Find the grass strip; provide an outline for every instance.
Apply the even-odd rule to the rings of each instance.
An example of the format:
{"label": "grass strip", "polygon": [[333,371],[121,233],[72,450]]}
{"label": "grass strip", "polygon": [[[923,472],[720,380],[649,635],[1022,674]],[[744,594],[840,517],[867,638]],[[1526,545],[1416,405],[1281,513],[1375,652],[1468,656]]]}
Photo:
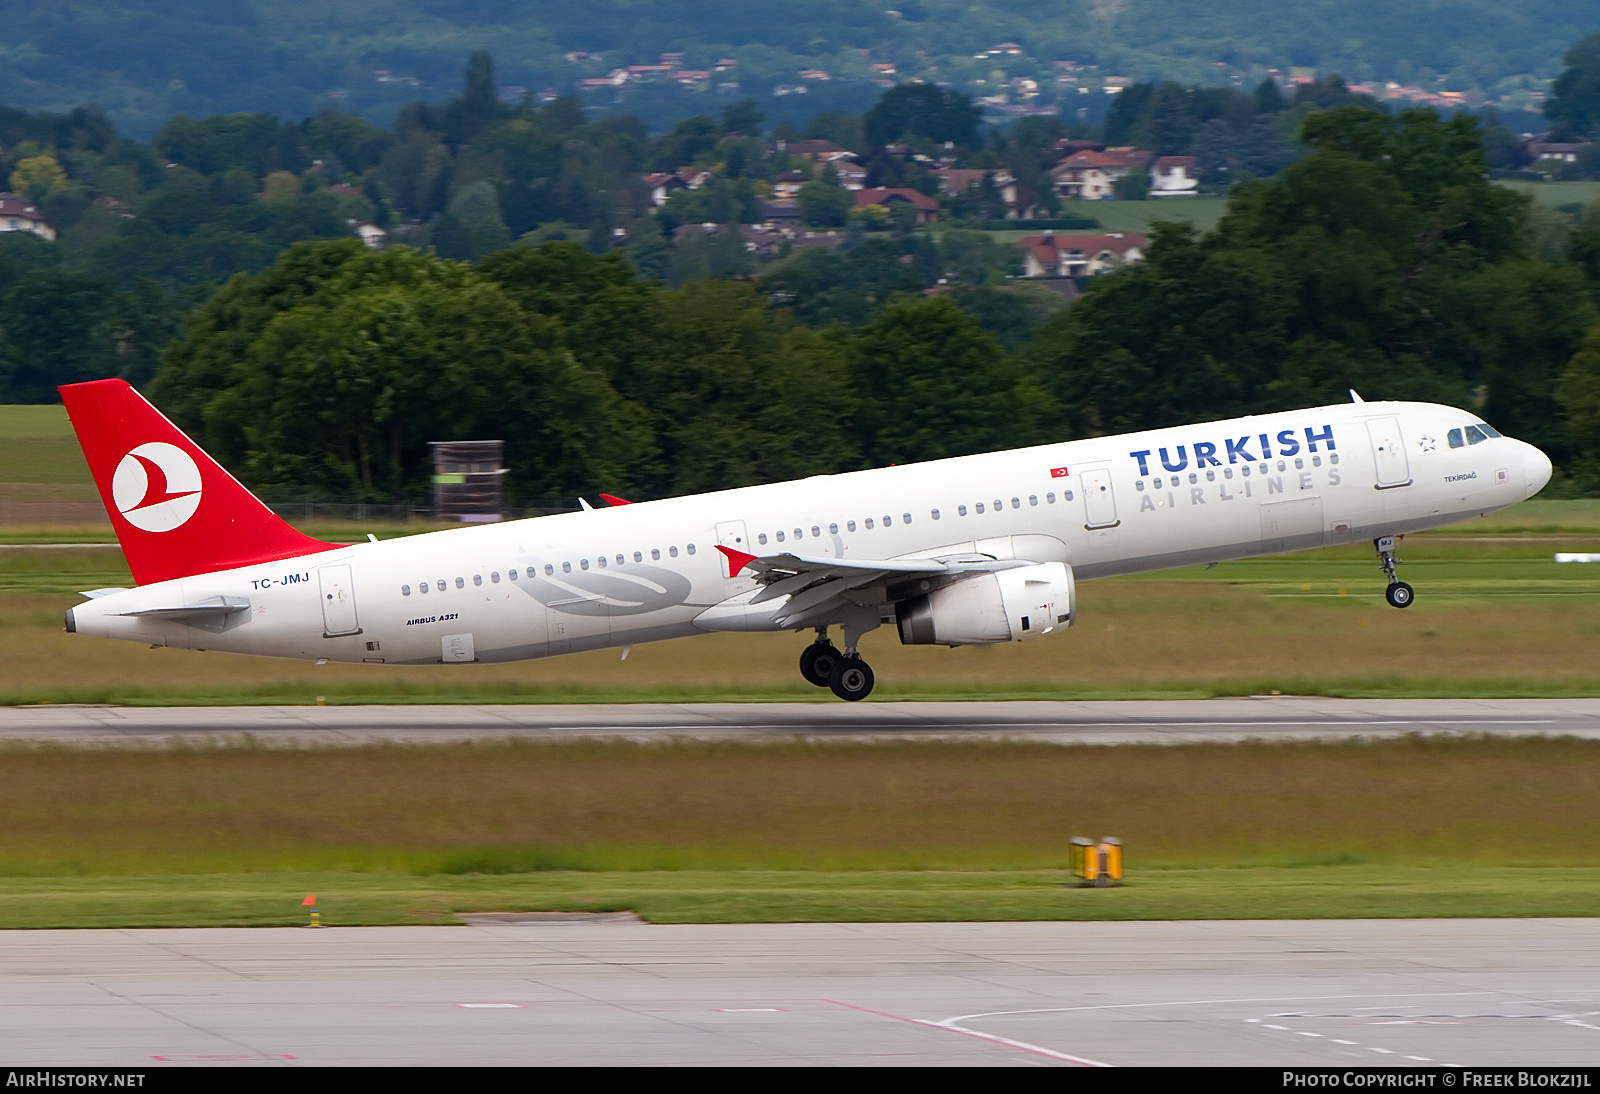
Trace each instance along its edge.
{"label": "grass strip", "polygon": [[1065,871],[715,871],[545,872],[515,875],[418,875],[399,873],[302,872],[121,877],[0,878],[0,929],[122,927],[300,926],[308,922],[303,896],[315,893],[325,925],[457,924],[457,913],[480,911],[632,911],[653,923],[1278,919],[1592,916],[1600,912],[1600,868],[1508,868],[1365,865],[1143,871],[1134,862],[1126,884],[1112,889],[1083,889]]}

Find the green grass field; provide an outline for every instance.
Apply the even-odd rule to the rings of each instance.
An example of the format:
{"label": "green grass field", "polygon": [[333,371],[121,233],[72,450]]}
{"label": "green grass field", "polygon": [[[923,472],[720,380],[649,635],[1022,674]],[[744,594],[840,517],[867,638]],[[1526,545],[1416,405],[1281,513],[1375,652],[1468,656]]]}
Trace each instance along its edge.
{"label": "green grass field", "polygon": [[[285,748],[223,746],[91,748],[9,746],[0,752],[0,927],[303,923],[300,897],[313,891],[331,923],[432,923],[466,911],[631,909],[654,921],[981,919],[1402,917],[1424,915],[1590,915],[1600,911],[1600,742],[1417,738],[1404,741],[1123,747],[974,742],[704,744],[596,742]],[[1128,882],[1117,891],[1083,891],[1063,869],[1067,836],[1117,834],[1127,845]]]}

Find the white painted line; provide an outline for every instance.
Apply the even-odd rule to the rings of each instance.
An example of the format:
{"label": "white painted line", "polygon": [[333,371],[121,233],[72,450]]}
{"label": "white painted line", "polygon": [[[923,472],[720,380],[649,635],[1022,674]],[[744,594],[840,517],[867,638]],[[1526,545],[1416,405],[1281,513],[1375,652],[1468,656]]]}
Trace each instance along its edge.
{"label": "white painted line", "polygon": [[463,1002],[455,1004],[459,1007],[469,1009],[522,1009],[523,1005],[512,1002],[496,1002],[474,1003]]}
{"label": "white painted line", "polygon": [[1106,1063],[1055,1051],[1025,1042],[1003,1037],[964,1027],[944,1023],[918,1019],[911,1020],[933,1028],[944,1029],[1037,1054],[1090,1067],[1112,1067],[1113,1065]]}

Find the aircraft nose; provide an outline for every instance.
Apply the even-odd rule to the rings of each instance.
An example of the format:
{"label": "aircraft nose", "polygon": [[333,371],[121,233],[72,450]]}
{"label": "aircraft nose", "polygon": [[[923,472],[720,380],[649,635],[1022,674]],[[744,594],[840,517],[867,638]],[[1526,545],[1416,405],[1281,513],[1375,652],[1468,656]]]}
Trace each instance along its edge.
{"label": "aircraft nose", "polygon": [[1523,442],[1523,455],[1526,489],[1526,497],[1531,497],[1540,491],[1551,478],[1553,467],[1549,457],[1536,447]]}

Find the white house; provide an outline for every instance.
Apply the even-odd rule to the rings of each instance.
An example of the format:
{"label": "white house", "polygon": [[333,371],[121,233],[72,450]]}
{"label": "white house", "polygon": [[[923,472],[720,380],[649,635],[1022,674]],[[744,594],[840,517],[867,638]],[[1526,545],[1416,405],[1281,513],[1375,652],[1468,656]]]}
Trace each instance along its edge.
{"label": "white house", "polygon": [[49,241],[56,240],[56,230],[45,221],[36,204],[13,193],[0,193],[0,232],[23,231],[31,232]]}
{"label": "white house", "polygon": [[1148,241],[1145,235],[1126,233],[1057,235],[1047,234],[1023,237],[1017,243],[1024,251],[1024,278],[1053,278],[1099,274],[1142,259]]}
{"label": "white house", "polygon": [[1198,180],[1192,176],[1197,162],[1194,157],[1182,156],[1164,156],[1155,160],[1150,169],[1150,197],[1191,196],[1197,192]]}

